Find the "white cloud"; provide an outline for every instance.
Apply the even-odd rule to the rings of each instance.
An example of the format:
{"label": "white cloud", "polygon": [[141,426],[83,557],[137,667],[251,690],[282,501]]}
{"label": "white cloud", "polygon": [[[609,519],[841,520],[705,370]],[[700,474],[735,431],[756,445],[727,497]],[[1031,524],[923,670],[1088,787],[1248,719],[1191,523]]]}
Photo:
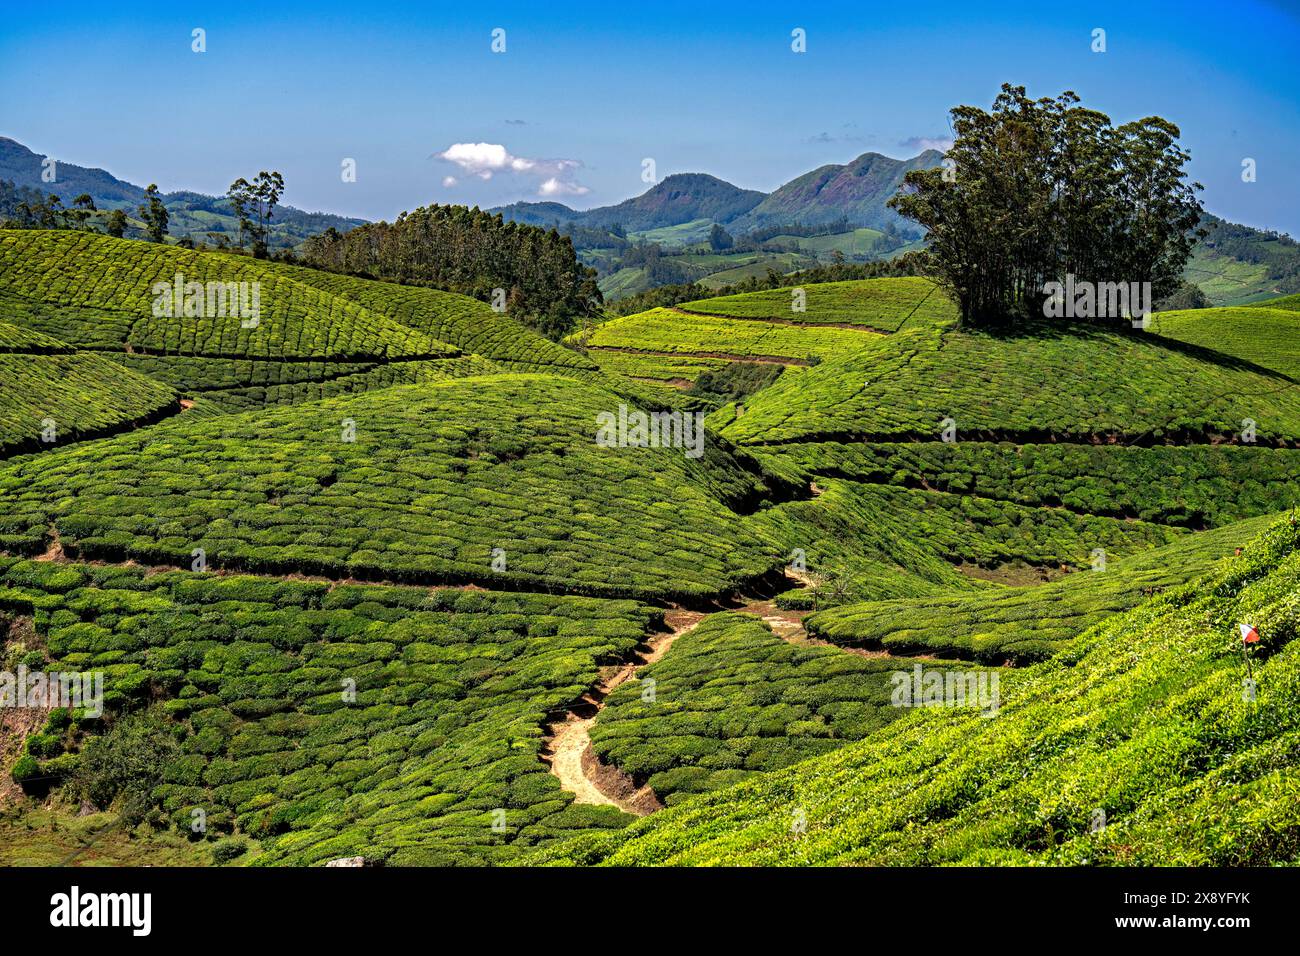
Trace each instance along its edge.
{"label": "white cloud", "polygon": [[[454,143],[442,152],[434,153],[434,157],[453,164],[460,168],[464,174],[488,181],[498,174],[540,179],[537,195],[547,196],[560,195],[582,195],[590,190],[574,180],[574,173],[583,166],[580,161],[571,159],[538,159],[513,155],[502,144],[481,143]],[[456,185],[456,177],[448,176],[443,180],[444,186]]]}
{"label": "white cloud", "polygon": [[555,176],[546,180],[539,186],[538,194],[542,196],[571,195],[583,195],[589,192],[589,188],[579,184],[562,181]]}
{"label": "white cloud", "polygon": [[952,146],[954,141],[950,138],[936,137],[913,136],[901,141],[898,145],[910,149],[915,149],[923,152],[931,149],[946,153]]}
{"label": "white cloud", "polygon": [[455,176],[448,175],[443,178],[442,183],[443,187],[447,188],[454,187],[459,182]]}

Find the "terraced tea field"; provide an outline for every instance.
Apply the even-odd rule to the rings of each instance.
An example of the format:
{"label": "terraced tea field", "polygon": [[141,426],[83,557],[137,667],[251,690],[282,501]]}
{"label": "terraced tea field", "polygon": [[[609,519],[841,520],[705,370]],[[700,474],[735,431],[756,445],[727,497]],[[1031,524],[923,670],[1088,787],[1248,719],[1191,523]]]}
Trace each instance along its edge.
{"label": "terraced tea field", "polygon": [[925,278],[899,277],[826,283],[723,296],[683,303],[682,311],[736,318],[795,322],[805,324],[830,325],[842,324],[865,326],[884,332],[896,332],[906,321],[910,326],[944,323],[955,319],[957,314],[951,302]]}
{"label": "terraced tea field", "polygon": [[[301,402],[406,383],[411,384],[501,371],[497,359],[514,370],[595,373],[598,367],[575,352],[547,340],[481,302],[458,294],[354,278],[240,256],[195,252],[171,246],[150,247],[87,233],[0,230],[0,317],[83,350],[92,350],[169,386],[191,401],[202,397],[207,408],[236,411]],[[177,282],[202,284],[202,301],[190,316],[182,305],[175,318],[155,316],[156,282],[171,287]],[[235,304],[249,304],[256,287],[258,316],[246,319]],[[218,300],[209,288],[229,285],[231,294]],[[245,299],[235,295],[240,283],[246,284]]]}
{"label": "terraced tea field", "polygon": [[[1293,755],[1298,739],[1294,702],[1300,667],[1292,624],[1300,564],[1294,560],[1300,532],[1285,520],[1234,557],[1196,581],[1092,627],[1043,664],[1003,674],[1000,709],[993,720],[962,707],[915,708],[871,737],[816,758],[681,802],[611,835],[589,835],[536,852],[530,863],[607,865],[938,865],[1237,865],[1295,859],[1297,825]],[[1241,655],[1235,621],[1255,621],[1264,641],[1254,671],[1259,690],[1254,700],[1243,697]],[[1224,806],[1249,804],[1249,814],[1224,817]],[[1105,811],[1106,825],[1096,826],[1098,807]]]}
{"label": "terraced tea field", "polygon": [[[176,394],[164,384],[119,367],[97,355],[78,352],[51,337],[0,320],[0,459],[21,451],[40,451],[90,437],[96,437],[155,421],[180,410]],[[0,318],[7,315],[0,305]]]}
{"label": "terraced tea field", "polygon": [[1157,314],[1150,322],[1151,331],[1168,338],[1235,356],[1256,366],[1300,381],[1300,314],[1294,310],[1277,307],[1274,300],[1267,300],[1250,307],[1220,308],[1178,311]]}
{"label": "terraced tea field", "polygon": [[[95,860],[311,866],[354,855],[391,866],[628,863],[1283,863],[1295,860],[1293,620],[1300,476],[1300,395],[1288,302],[1158,315],[1148,331],[1078,326],[995,334],[959,328],[953,308],[926,279],[879,279],[806,286],[799,312],[792,289],[724,296],[607,320],[557,345],[468,297],[250,259],[72,232],[0,231],[0,665],[103,674],[103,716],[73,706],[0,721],[0,831],[30,861],[34,820],[75,834],[81,810],[130,824]],[[155,312],[153,286],[180,273],[192,282],[259,283],[261,317]],[[925,672],[944,684],[998,678],[996,707],[915,707],[897,702],[898,676]],[[674,415],[664,443],[597,440],[601,420],[644,412]],[[1260,631],[1257,700],[1242,700],[1236,623],[1248,617]],[[1252,815],[1220,826],[1226,804],[1250,799]],[[144,754],[129,775],[109,770],[130,747]],[[1103,806],[1111,823],[1090,833],[1088,813]],[[706,423],[692,446],[680,415]]]}
{"label": "terraced tea field", "polygon": [[951,322],[956,316],[951,305],[928,280],[907,277],[836,282],[705,299],[609,320],[569,339],[589,350],[589,355],[604,368],[614,368],[633,378],[677,384],[694,381],[710,362],[760,362],[802,367],[850,356],[870,347],[880,333],[896,331],[904,322],[926,326]]}
{"label": "terraced tea field", "polygon": [[1010,336],[939,328],[910,329],[877,338],[856,353],[809,370],[795,383],[778,382],[749,401],[743,416],[719,426],[722,435],[740,444],[766,445],[824,440],[844,441],[939,440],[949,421],[957,440],[1108,442],[1139,444],[1235,442],[1247,419],[1256,422],[1255,441],[1267,445],[1293,444],[1300,436],[1300,396],[1290,379],[1223,354],[1153,336],[1084,327]]}

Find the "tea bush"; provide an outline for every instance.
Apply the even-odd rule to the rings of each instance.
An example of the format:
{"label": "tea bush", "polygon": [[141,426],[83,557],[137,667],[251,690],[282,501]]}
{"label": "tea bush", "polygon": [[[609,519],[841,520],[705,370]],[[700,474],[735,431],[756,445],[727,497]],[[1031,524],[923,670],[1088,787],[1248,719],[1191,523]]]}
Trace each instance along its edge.
{"label": "tea bush", "polygon": [[[831,751],[884,726],[903,711],[891,705],[892,674],[911,663],[885,658],[864,658],[832,648],[794,645],[773,634],[765,623],[747,614],[716,614],[674,642],[669,654],[614,691],[590,732],[595,753],[641,782],[647,782],[668,806],[684,798]],[[927,667],[944,668],[943,662],[927,662]],[[645,691],[653,680],[653,696]]]}
{"label": "tea bush", "polygon": [[1039,586],[986,589],[968,594],[935,594],[922,599],[873,601],[846,604],[816,613],[804,622],[811,634],[838,644],[888,650],[900,654],[938,654],[993,663],[1024,663],[1046,659],[1058,651],[1063,643],[1110,616],[1132,608],[1148,596],[1176,587],[1206,572],[1216,562],[1234,553],[1274,521],[1270,515],[1180,538],[1172,544],[1105,564],[1104,569],[1080,571]]}
{"label": "tea bush", "polygon": [[956,440],[1151,444],[1238,441],[1245,419],[1254,420],[1259,444],[1291,444],[1300,438],[1300,386],[1283,377],[1222,355],[1145,332],[1079,327],[1032,330],[1015,335],[936,328],[909,328],[893,335],[872,337],[859,350],[805,371],[797,380],[779,381],[751,398],[743,413],[722,428],[722,434],[741,445],[805,442],[939,441],[947,418],[952,420]]}
{"label": "tea bush", "polygon": [[166,386],[118,366],[95,354],[76,352],[50,337],[0,321],[0,458],[24,451],[42,451],[148,422],[179,409],[176,394]]}
{"label": "tea bush", "polygon": [[821,475],[1002,500],[1028,506],[1060,507],[1082,514],[1127,518],[1190,527],[1218,526],[1300,504],[1300,452],[1294,449],[1219,445],[1141,447],[1104,444],[998,444],[972,441],[936,442],[904,443],[795,443],[754,450],[765,466],[796,481],[808,482]]}

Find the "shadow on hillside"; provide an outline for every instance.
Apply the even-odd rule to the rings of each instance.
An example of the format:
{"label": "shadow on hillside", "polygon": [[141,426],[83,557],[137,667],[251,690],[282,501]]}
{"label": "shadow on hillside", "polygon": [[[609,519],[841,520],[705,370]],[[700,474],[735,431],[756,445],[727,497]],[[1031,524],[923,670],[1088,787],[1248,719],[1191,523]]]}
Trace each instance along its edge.
{"label": "shadow on hillside", "polygon": [[1105,324],[1085,322],[1037,321],[1025,323],[962,328],[964,334],[986,337],[1014,344],[1018,340],[1089,340],[1101,345],[1114,342],[1117,337],[1128,338],[1140,343],[1233,371],[1250,372],[1282,381],[1300,384],[1300,380],[1281,372],[1217,350],[1164,337],[1152,330],[1133,329],[1126,323]]}

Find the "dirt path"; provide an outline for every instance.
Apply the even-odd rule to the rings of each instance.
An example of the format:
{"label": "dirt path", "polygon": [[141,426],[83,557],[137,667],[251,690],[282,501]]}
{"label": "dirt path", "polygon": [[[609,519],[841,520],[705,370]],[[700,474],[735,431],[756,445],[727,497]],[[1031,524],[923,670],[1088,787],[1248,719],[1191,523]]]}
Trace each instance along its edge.
{"label": "dirt path", "polygon": [[641,816],[662,808],[663,804],[649,786],[638,787],[632,778],[617,768],[601,762],[591,747],[590,730],[610,693],[646,667],[660,660],[678,638],[698,625],[707,615],[701,612],[670,610],[665,613],[664,622],[671,630],[650,636],[644,649],[632,661],[606,670],[596,685],[571,707],[563,719],[551,725],[541,755],[564,789],[574,794],[576,803],[614,806],[626,812]]}
{"label": "dirt path", "polygon": [[802,622],[812,612],[782,609],[769,600],[751,600],[736,611],[742,613],[757,616],[769,626],[775,635],[792,644],[803,646],[828,647],[864,658],[886,658],[894,656],[887,650],[874,650],[841,645],[809,636]]}

